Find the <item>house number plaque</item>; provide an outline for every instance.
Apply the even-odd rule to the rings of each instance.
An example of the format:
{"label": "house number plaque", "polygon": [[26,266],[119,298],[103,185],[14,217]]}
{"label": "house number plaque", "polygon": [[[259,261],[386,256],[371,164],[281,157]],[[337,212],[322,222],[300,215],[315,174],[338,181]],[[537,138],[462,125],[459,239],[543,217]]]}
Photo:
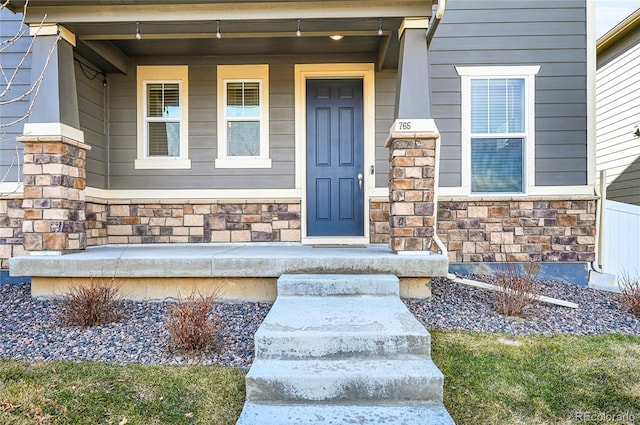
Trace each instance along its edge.
{"label": "house number plaque", "polygon": [[435,128],[434,123],[432,119],[397,119],[394,124],[394,132],[409,132],[414,133],[429,132],[433,132]]}

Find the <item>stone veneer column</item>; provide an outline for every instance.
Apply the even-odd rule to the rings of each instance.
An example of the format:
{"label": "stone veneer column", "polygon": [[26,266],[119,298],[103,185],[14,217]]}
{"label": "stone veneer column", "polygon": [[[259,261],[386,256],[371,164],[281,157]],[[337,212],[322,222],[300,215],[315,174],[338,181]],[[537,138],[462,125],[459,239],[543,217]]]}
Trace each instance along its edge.
{"label": "stone veneer column", "polygon": [[399,254],[411,254],[428,253],[435,233],[436,144],[439,134],[431,115],[430,91],[429,55],[426,33],[429,24],[426,17],[404,18],[399,29],[400,47],[394,120],[387,143],[390,150],[389,186],[390,206],[389,216],[390,226],[390,236],[389,243],[392,250]]}
{"label": "stone veneer column", "polygon": [[86,249],[85,210],[85,198],[84,191],[86,183],[85,158],[90,146],[64,136],[31,136],[25,135],[17,139],[24,144],[24,198],[23,202],[24,216],[23,227],[24,247],[31,255],[42,254],[64,254]]}
{"label": "stone veneer column", "polygon": [[386,144],[389,149],[390,169],[389,173],[390,185],[390,239],[389,243],[392,250],[399,254],[415,254],[430,251],[436,221],[435,200],[436,172],[436,142],[439,136],[438,131],[412,134],[392,132]]}

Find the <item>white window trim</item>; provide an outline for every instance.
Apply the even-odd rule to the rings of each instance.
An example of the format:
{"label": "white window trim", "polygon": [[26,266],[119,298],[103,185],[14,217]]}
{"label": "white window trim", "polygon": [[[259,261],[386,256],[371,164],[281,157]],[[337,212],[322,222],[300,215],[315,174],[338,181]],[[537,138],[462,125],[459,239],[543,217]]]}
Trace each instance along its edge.
{"label": "white window trim", "polygon": [[[188,156],[189,152],[188,141],[189,137],[188,130],[189,125],[188,110],[188,66],[137,66],[137,157],[134,163],[135,169],[191,169],[191,161]],[[168,83],[180,83],[180,104],[181,108],[180,125],[180,157],[147,157],[146,127],[145,123],[146,103],[146,92],[145,87],[147,83]]]}
{"label": "white window trim", "polygon": [[[523,196],[535,192],[535,77],[540,70],[540,66],[486,66],[482,67],[456,67],[456,71],[461,78],[461,111],[462,117],[461,145],[462,150],[461,169],[462,186],[460,194],[475,196],[501,196],[510,197],[519,195]],[[523,78],[525,82],[525,126],[524,179],[523,185],[524,193],[471,193],[471,114],[470,83],[472,78]]]}
{"label": "white window trim", "polygon": [[[217,157],[215,161],[215,168],[272,168],[272,161],[270,157],[269,128],[269,65],[264,64],[260,65],[217,65]],[[226,82],[255,81],[260,82],[260,107],[261,111],[260,124],[260,156],[227,156],[226,118],[225,114],[226,108]]]}

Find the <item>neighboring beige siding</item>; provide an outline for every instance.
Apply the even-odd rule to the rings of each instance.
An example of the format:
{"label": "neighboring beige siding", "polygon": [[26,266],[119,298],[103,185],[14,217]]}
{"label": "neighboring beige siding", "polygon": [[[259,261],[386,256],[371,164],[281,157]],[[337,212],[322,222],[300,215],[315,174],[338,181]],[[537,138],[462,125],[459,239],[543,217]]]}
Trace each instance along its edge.
{"label": "neighboring beige siding", "polygon": [[640,138],[633,135],[634,127],[640,124],[640,36],[635,45],[600,67],[597,72],[596,83],[596,134],[597,142],[596,165],[598,171],[607,170],[607,198],[616,201],[640,205]]}

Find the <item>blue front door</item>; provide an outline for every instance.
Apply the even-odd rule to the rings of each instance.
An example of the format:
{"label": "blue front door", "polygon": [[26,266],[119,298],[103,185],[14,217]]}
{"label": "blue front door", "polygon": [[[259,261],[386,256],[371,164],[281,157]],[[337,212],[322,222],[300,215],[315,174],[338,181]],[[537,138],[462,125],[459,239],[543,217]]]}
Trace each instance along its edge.
{"label": "blue front door", "polygon": [[306,137],[307,141],[307,158],[306,162],[307,174],[307,236],[363,236],[364,232],[363,105],[363,87],[361,79],[331,80],[308,80],[306,89],[307,109]]}

